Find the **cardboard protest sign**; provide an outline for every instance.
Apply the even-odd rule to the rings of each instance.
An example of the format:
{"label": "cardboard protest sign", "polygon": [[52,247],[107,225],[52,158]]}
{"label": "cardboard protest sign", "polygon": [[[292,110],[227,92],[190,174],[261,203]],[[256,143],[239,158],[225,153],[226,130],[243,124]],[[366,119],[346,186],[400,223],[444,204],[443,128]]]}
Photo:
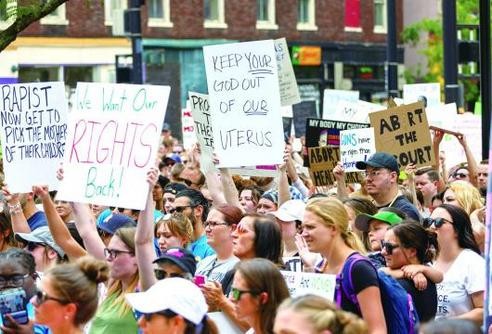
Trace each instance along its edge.
{"label": "cardboard protest sign", "polygon": [[360,172],[355,166],[356,162],[361,161],[366,161],[370,156],[376,152],[374,133],[374,128],[363,128],[361,129],[345,130],[340,132],[340,147],[342,167],[344,168],[345,172]]}
{"label": "cardboard protest sign", "polygon": [[146,180],[149,169],[154,166],[170,90],[169,86],[88,83],[78,83],[75,95],[75,105],[69,119],[66,150],[64,158],[64,178],[60,186],[57,198],[68,201],[90,203],[142,210],[145,206],[149,185]]}
{"label": "cardboard protest sign", "polygon": [[273,165],[282,163],[284,146],[282,121],[280,110],[280,100],[276,58],[273,40],[217,45],[203,47],[211,112],[214,128],[213,132],[215,151],[220,162],[220,167],[226,167],[253,166],[263,164]]}
{"label": "cardboard protest sign", "polygon": [[181,116],[182,130],[183,146],[186,150],[190,150],[197,141],[196,131],[190,105],[188,100],[187,102],[186,108],[182,109]]}
{"label": "cardboard protest sign", "polygon": [[359,99],[359,91],[338,90],[330,89],[324,89],[323,106],[323,110],[322,119],[333,119],[333,115],[336,113],[336,109],[339,101],[357,102]]}
{"label": "cardboard protest sign", "polygon": [[317,117],[316,106],[316,102],[309,100],[307,101],[303,101],[293,106],[293,113],[294,125],[295,137],[299,138],[306,135],[306,120],[309,118],[313,118]]}
{"label": "cardboard protest sign", "polygon": [[425,101],[426,105],[424,105],[425,108],[430,107],[438,106],[441,102],[440,95],[441,95],[439,83],[421,83],[417,84],[405,84],[403,87],[403,98],[404,104],[409,104],[414,103],[420,101]]}
{"label": "cardboard protest sign", "polygon": [[[333,170],[340,160],[340,151],[339,147],[327,146],[321,147],[309,147],[308,150],[309,168],[310,174],[315,186],[325,186],[334,184],[336,180],[333,174]],[[357,183],[362,181],[362,177],[360,173],[345,173],[345,183]]]}
{"label": "cardboard protest sign", "polygon": [[314,294],[328,299],[333,300],[335,293],[336,279],[336,275],[300,272],[282,271],[281,272],[286,282],[291,297],[296,297],[308,294]]}
{"label": "cardboard protest sign", "polygon": [[65,96],[65,87],[63,82],[44,82],[42,83],[34,83],[2,85],[0,89],[1,104],[0,109],[0,118],[1,126],[0,135],[2,146],[5,181],[8,185],[11,192],[16,193],[24,193],[32,191],[32,185],[48,185],[51,190],[56,190],[59,182],[56,178],[56,171],[64,155],[67,127],[67,102]]}
{"label": "cardboard protest sign", "polygon": [[285,38],[281,38],[274,41],[275,45],[275,51],[278,69],[279,86],[280,90],[281,106],[288,106],[301,102],[300,97],[296,79],[293,68],[286,40]]}
{"label": "cardboard protest sign", "polygon": [[418,102],[412,104],[399,106],[382,111],[369,114],[371,125],[374,129],[376,144],[376,150],[379,152],[386,152],[394,155],[398,161],[399,165],[403,167],[411,163],[415,164],[416,167],[429,166],[433,165],[435,161],[430,133],[424,107],[422,102]]}
{"label": "cardboard protest sign", "polygon": [[323,146],[328,145],[339,146],[339,137],[340,131],[344,130],[364,128],[368,128],[370,124],[364,123],[358,123],[343,121],[329,120],[308,118],[306,124],[306,146],[309,147]]}

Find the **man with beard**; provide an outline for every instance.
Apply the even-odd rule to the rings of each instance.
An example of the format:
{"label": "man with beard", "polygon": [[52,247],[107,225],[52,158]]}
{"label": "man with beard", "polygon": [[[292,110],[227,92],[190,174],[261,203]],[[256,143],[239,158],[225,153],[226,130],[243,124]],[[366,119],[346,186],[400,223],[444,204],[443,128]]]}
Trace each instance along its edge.
{"label": "man with beard", "polygon": [[190,247],[190,249],[194,256],[202,259],[208,256],[215,254],[215,252],[212,247],[208,245],[205,231],[204,222],[208,214],[209,208],[208,202],[201,192],[194,189],[188,188],[178,192],[175,199],[174,206],[170,213],[181,212],[191,220],[193,227],[193,236],[194,240]]}
{"label": "man with beard", "polygon": [[375,204],[378,208],[389,207],[393,207],[398,209],[405,213],[407,217],[420,222],[420,215],[417,209],[405,196],[400,194],[398,187],[399,168],[397,160],[390,154],[383,152],[378,152],[369,157],[368,161],[360,161],[356,163],[357,169],[366,169],[366,180],[365,187],[367,192],[372,198]]}

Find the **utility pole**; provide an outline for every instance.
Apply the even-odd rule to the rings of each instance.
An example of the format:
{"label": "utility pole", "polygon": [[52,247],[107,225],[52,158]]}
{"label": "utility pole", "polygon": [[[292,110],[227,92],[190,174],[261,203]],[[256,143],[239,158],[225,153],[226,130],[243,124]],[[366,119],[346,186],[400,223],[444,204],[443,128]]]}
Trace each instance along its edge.
{"label": "utility pole", "polygon": [[143,79],[143,65],[142,60],[143,48],[142,44],[141,23],[141,7],[143,0],[130,0],[130,8],[126,12],[128,16],[129,28],[132,46],[133,69],[132,72],[132,84],[142,84],[144,80]]}
{"label": "utility pole", "polygon": [[398,78],[397,45],[397,37],[396,14],[396,7],[395,0],[387,0],[387,10],[386,14],[387,18],[387,37],[386,56],[387,60],[386,77],[386,89],[388,93],[388,97],[397,97],[399,93],[398,90]]}
{"label": "utility pole", "polygon": [[443,26],[443,45],[445,92],[445,103],[452,103],[454,102],[459,103],[458,67],[457,66],[458,62],[457,39],[456,10],[456,0],[442,0]]}
{"label": "utility pole", "polygon": [[491,35],[490,26],[491,22],[490,15],[490,0],[480,0],[479,42],[480,48],[480,83],[481,103],[482,113],[481,111],[482,123],[482,159],[484,160],[489,158],[489,146],[491,122],[491,96],[492,92],[491,87]]}

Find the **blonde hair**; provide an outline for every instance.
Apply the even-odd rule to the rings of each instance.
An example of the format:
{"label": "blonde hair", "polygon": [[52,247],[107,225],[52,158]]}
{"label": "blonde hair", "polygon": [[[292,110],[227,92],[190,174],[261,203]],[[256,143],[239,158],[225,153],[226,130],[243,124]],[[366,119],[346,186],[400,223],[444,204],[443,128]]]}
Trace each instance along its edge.
{"label": "blonde hair", "polygon": [[468,182],[459,180],[451,182],[448,189],[452,190],[458,203],[467,213],[469,215],[475,210],[483,207],[483,202],[479,191],[472,185]]}
{"label": "blonde hair", "polygon": [[350,230],[349,223],[349,218],[346,210],[342,202],[335,198],[331,197],[325,198],[322,197],[318,198],[314,198],[307,203],[305,210],[310,212],[322,219],[325,226],[334,226],[344,241],[347,246],[361,253],[366,253],[365,248],[362,242],[356,234]]}
{"label": "blonde hair", "polygon": [[305,317],[314,328],[316,334],[328,329],[331,333],[346,334],[365,334],[370,333],[365,322],[354,314],[339,309],[331,302],[323,297],[312,295],[305,295],[297,298],[290,298],[284,301],[279,307],[277,314],[283,310],[290,310]]}
{"label": "blonde hair", "polygon": [[109,268],[106,261],[98,260],[90,256],[84,256],[73,263],[61,264],[54,267],[47,271],[45,276],[50,278],[51,286],[63,300],[77,305],[77,312],[74,319],[74,324],[79,325],[87,323],[93,316],[96,312],[98,305],[98,284],[107,280],[109,275]]}
{"label": "blonde hair", "polygon": [[174,213],[168,218],[161,218],[156,224],[154,230],[155,237],[157,238],[157,232],[160,227],[164,225],[168,228],[171,234],[184,239],[185,243],[183,244],[183,248],[185,248],[190,244],[193,239],[193,227],[191,222],[189,218],[182,213]]}

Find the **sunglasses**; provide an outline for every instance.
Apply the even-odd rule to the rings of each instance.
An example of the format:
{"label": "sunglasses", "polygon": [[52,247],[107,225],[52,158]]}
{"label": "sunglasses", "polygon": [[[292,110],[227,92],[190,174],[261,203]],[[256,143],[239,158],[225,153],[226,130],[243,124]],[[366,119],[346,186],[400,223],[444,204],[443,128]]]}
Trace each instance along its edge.
{"label": "sunglasses", "polygon": [[439,218],[426,218],[423,220],[423,224],[424,228],[428,228],[432,226],[432,224],[435,228],[439,228],[441,227],[446,223],[453,224],[453,222],[448,220],[447,219],[438,217]]}
{"label": "sunglasses", "polygon": [[41,305],[46,302],[46,301],[51,300],[55,301],[63,305],[69,304],[71,302],[49,296],[46,292],[39,290],[37,290],[35,295],[36,297],[36,302],[37,306]]}
{"label": "sunglasses", "polygon": [[255,295],[257,295],[258,294],[250,290],[242,290],[232,287],[230,293],[230,295],[233,301],[239,301],[242,295],[248,293],[254,296]]}
{"label": "sunglasses", "polygon": [[162,280],[168,278],[184,278],[182,274],[178,273],[169,273],[164,270],[160,269],[154,269],[154,273],[157,280]]}
{"label": "sunglasses", "polygon": [[196,207],[197,206],[186,205],[188,206],[180,206],[173,208],[169,210],[169,213],[181,213],[187,208],[192,208],[192,209]]}
{"label": "sunglasses", "polygon": [[113,207],[109,207],[110,211],[114,211],[116,208],[119,213],[123,213],[125,209],[126,208],[121,208],[117,207],[119,208]]}
{"label": "sunglasses", "polygon": [[385,249],[387,254],[390,255],[392,255],[394,249],[401,247],[399,246],[401,245],[393,244],[389,243],[382,240],[381,243],[381,249]]}

